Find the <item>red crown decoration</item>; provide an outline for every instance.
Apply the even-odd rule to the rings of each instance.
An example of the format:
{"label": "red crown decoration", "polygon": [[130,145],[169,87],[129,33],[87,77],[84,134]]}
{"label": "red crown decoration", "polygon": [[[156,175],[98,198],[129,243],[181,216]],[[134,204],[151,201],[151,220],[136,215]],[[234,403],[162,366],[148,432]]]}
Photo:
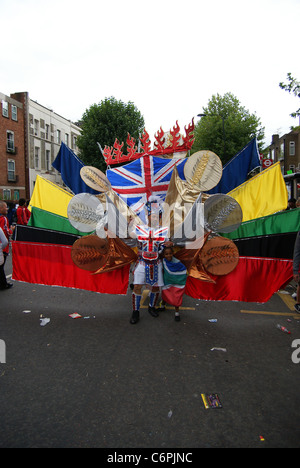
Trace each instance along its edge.
{"label": "red crown decoration", "polygon": [[138,150],[135,139],[128,134],[127,141],[127,154],[123,153],[124,142],[121,143],[116,139],[113,147],[104,146],[103,155],[108,166],[132,161],[138,159],[146,154],[155,156],[164,155],[170,155],[174,153],[185,152],[191,149],[194,141],[194,118],[192,121],[187,128],[185,126],[185,136],[180,134],[180,127],[177,120],[176,122],[176,126],[166,134],[161,127],[155,136],[154,149],[151,150],[151,143],[148,132],[145,129],[140,139],[140,153]]}

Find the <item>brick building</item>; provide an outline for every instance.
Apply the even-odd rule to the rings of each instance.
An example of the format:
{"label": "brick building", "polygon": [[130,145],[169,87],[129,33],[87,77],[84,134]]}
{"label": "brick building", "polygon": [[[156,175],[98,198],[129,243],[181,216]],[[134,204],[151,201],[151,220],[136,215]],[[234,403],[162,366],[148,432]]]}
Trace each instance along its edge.
{"label": "brick building", "polygon": [[25,135],[24,134],[25,130],[24,121],[24,107],[22,103],[13,98],[0,93],[0,198],[9,201],[17,201],[21,198],[29,198],[28,173],[26,169]]}
{"label": "brick building", "polygon": [[298,128],[285,135],[281,137],[278,135],[273,135],[271,144],[268,148],[269,157],[275,162],[280,161],[281,163],[281,168],[283,175],[289,174],[291,170],[294,174],[300,172],[300,129]]}
{"label": "brick building", "polygon": [[272,144],[267,148],[268,156],[275,162],[280,161],[282,173],[286,182],[288,193],[288,197],[298,199],[300,196],[300,126],[281,137],[277,134],[272,136]]}
{"label": "brick building", "polygon": [[16,202],[21,198],[31,199],[37,174],[41,176],[63,186],[62,180],[59,173],[52,167],[52,163],[56,157],[62,141],[77,154],[77,138],[82,130],[72,122],[44,106],[30,99],[27,91],[9,95],[0,94],[0,199]]}

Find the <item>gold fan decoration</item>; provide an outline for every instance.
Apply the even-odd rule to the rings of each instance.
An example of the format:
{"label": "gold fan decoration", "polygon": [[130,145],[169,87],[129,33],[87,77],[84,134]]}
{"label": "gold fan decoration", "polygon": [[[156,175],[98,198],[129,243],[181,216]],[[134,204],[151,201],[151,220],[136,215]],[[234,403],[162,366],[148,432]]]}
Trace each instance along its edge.
{"label": "gold fan decoration", "polygon": [[96,168],[91,166],[84,166],[80,171],[80,173],[81,177],[86,184],[90,187],[97,191],[102,192],[106,192],[110,190],[111,189],[111,185],[109,181],[103,172]]}

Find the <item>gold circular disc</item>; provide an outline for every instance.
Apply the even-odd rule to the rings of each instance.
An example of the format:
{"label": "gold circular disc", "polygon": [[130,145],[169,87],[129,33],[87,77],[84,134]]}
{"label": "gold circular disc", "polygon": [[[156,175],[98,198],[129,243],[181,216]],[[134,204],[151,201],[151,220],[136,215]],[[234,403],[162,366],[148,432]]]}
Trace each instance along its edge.
{"label": "gold circular disc", "polygon": [[71,251],[71,256],[73,261],[75,265],[84,270],[93,272],[99,269],[106,264],[107,260],[107,256],[109,251],[109,244],[107,239],[100,238],[96,235],[91,235],[89,236],[85,236],[77,240],[73,245]]}
{"label": "gold circular disc", "polygon": [[210,190],[216,186],[219,182],[222,176],[222,163],[219,157],[214,153],[207,150],[203,150],[195,153],[189,157],[185,165],[184,170],[185,177],[188,183],[193,186],[197,186],[201,192]]}
{"label": "gold circular disc", "polygon": [[111,185],[105,174],[103,172],[96,168],[91,166],[84,166],[80,171],[80,175],[83,181],[90,187],[100,192],[106,192],[110,190],[111,189]]}
{"label": "gold circular disc", "polygon": [[238,202],[229,195],[219,194],[214,194],[209,197],[204,203],[204,216],[206,228],[207,230],[211,230],[214,232],[227,233],[232,232],[239,228],[242,222],[243,217],[243,213],[241,208]]}
{"label": "gold circular disc", "polygon": [[206,242],[201,250],[200,257],[205,270],[211,274],[219,276],[226,275],[232,272],[236,267],[239,261],[239,252],[237,247],[234,242],[226,238],[220,237],[214,237]]}

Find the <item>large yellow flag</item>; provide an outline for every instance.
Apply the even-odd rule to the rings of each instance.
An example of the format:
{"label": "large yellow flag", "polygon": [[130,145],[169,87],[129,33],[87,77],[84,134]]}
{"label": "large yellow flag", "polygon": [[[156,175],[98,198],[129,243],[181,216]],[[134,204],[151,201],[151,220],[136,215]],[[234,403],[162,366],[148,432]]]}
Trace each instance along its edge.
{"label": "large yellow flag", "polygon": [[37,176],[34,189],[30,203],[30,207],[35,207],[48,212],[67,218],[68,217],[67,212],[68,205],[73,196],[72,194],[59,187],[43,177]]}
{"label": "large yellow flag", "polygon": [[269,168],[263,171],[227,194],[233,197],[240,205],[243,212],[243,222],[254,219],[273,214],[286,209],[288,204],[288,195],[285,182],[281,172],[280,162],[278,162]]}

